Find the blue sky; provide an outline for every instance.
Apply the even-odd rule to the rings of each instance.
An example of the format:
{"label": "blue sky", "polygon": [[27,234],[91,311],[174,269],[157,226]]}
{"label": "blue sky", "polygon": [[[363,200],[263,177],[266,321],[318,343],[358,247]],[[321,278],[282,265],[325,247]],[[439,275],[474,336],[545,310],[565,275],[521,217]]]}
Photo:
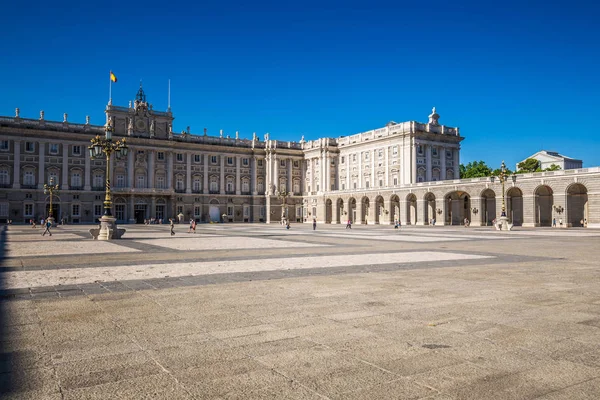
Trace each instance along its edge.
{"label": "blue sky", "polygon": [[584,166],[600,166],[599,137],[596,121],[600,88],[598,6],[590,2],[407,2],[306,1],[302,2],[230,2],[94,2],[36,2],[4,4],[0,36],[2,59],[0,63],[0,115],[14,116],[14,107],[20,107],[22,117],[37,118],[43,108],[47,119],[60,120],[66,111],[70,121],[83,123],[87,114],[96,125],[104,122],[103,110],[108,98],[108,72],[113,69],[119,80],[113,87],[113,103],[125,106],[135,95],[141,78],[149,100],[158,111],[167,108],[167,81],[171,78],[171,102],[177,132],[190,126],[193,133],[201,134],[204,127],[214,136],[221,129],[232,135],[238,130],[243,138],[270,132],[273,139],[294,140],[348,135],[380,127],[389,121],[425,120],[435,105],[442,124],[460,127],[463,137],[461,161],[483,160],[496,168],[504,158],[509,166],[543,148],[584,160]]}

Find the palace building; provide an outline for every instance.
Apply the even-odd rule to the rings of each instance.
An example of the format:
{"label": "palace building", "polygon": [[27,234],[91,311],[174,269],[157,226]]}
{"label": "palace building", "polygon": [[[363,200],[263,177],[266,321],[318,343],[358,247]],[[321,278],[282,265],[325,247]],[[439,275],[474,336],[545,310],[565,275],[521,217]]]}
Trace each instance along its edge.
{"label": "palace building", "polygon": [[[285,218],[293,222],[342,223],[349,219],[356,223],[390,224],[398,219],[403,224],[460,224],[466,217],[476,225],[489,225],[500,213],[502,202],[502,184],[494,177],[459,180],[460,145],[463,139],[458,128],[441,125],[435,107],[425,123],[411,121],[399,123],[391,121],[381,128],[347,136],[295,142],[276,140],[266,133],[261,140],[255,133],[251,140],[231,135],[192,134],[188,131],[173,133],[173,112],[154,110],[141,86],[134,100],[126,107],[107,104],[105,113],[115,139],[126,138],[129,151],[125,158],[110,160],[113,213],[119,223],[141,223],[146,219],[193,218],[201,222],[278,222]],[[25,222],[48,215],[50,202],[42,187],[52,180],[60,188],[53,194],[53,215],[70,223],[95,223],[102,214],[106,176],[106,160],[90,158],[88,147],[92,138],[105,132],[105,125],[91,125],[88,116],[84,124],[70,123],[65,113],[62,121],[47,121],[42,110],[39,119],[22,118],[17,108],[14,117],[0,117],[0,221]],[[597,167],[512,176],[505,184],[507,215],[516,226],[549,226],[553,218],[564,219],[564,226],[600,226],[600,172]]]}

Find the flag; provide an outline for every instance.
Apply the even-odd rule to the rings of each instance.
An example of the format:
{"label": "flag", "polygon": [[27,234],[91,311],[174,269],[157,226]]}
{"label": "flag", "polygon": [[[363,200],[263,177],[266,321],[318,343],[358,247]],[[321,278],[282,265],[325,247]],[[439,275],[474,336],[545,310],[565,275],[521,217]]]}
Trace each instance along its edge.
{"label": "flag", "polygon": [[111,71],[110,72],[110,80],[113,82],[117,82],[117,78],[115,74]]}

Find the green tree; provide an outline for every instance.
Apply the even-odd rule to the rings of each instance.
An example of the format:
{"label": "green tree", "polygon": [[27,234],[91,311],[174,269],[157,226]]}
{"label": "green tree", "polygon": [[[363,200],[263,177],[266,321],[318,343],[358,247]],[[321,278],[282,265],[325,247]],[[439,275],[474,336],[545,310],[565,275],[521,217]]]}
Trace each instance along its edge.
{"label": "green tree", "polygon": [[491,168],[486,165],[484,161],[475,161],[469,162],[466,166],[461,163],[459,167],[460,173],[460,178],[468,178],[485,177],[490,176],[492,172]]}
{"label": "green tree", "polygon": [[[491,176],[499,176],[501,172],[501,168],[497,168],[492,171]],[[506,174],[508,175],[512,175],[513,173],[510,169],[506,168],[505,171]]]}
{"label": "green tree", "polygon": [[524,173],[541,172],[540,163],[537,159],[529,158],[524,161],[520,163],[517,165],[518,169],[517,173]]}
{"label": "green tree", "polygon": [[561,168],[560,166],[555,164],[550,164],[552,165],[544,170],[545,171],[554,171],[561,170]]}

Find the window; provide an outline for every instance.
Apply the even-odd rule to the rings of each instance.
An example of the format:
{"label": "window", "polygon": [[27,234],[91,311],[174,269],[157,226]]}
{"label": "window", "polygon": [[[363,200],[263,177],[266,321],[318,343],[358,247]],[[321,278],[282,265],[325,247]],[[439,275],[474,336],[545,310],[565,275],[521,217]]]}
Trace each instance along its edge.
{"label": "window", "polygon": [[136,187],[139,188],[144,188],[146,187],[145,180],[145,176],[143,175],[138,175],[136,179],[137,183]]}
{"label": "window", "polygon": [[344,164],[345,162],[345,158],[343,155],[341,158],[341,164]]}
{"label": "window", "polygon": [[201,215],[201,207],[199,206],[195,206],[194,209],[194,216],[196,217],[200,217]]}
{"label": "window", "polygon": [[421,145],[417,145],[417,153],[422,155],[423,153],[423,146]]}
{"label": "window", "polygon": [[183,214],[183,206],[181,205],[177,205],[176,212],[178,214]]}
{"label": "window", "polygon": [[393,184],[396,185],[398,184],[398,179],[399,178],[395,177],[393,179]]}
{"label": "window", "polygon": [[201,189],[201,179],[199,177],[195,177],[193,181],[193,190],[196,191],[200,191]]}
{"label": "window", "polygon": [[234,190],[233,178],[227,178],[226,184],[226,188],[227,192],[232,193]]}
{"label": "window", "polygon": [[355,153],[354,155],[353,153],[353,162],[356,162],[356,158],[357,158]]}
{"label": "window", "polygon": [[35,185],[35,181],[34,172],[30,170],[24,172],[24,182],[22,182],[26,185]]}
{"label": "window", "polygon": [[183,154],[181,153],[177,153],[176,155],[176,159],[178,162],[182,162],[183,160]]}
{"label": "window", "polygon": [[398,146],[393,146],[392,150],[392,154],[395,155],[399,154],[398,153]]}
{"label": "window", "polygon": [[72,207],[72,216],[80,216],[80,205],[78,204],[73,204]]}
{"label": "window", "polygon": [[181,177],[177,177],[176,184],[176,189],[178,190],[182,190],[184,189],[184,185],[183,178]]}
{"label": "window", "polygon": [[233,165],[234,161],[233,163],[233,157],[227,157],[227,164],[229,165]]}
{"label": "window", "polygon": [[249,166],[249,159],[247,158],[243,158],[242,161],[243,166]]}
{"label": "window", "polygon": [[33,216],[33,204],[24,204],[24,216],[29,217]]}
{"label": "window", "polygon": [[451,159],[452,157],[452,152],[453,151],[449,150],[447,151],[446,152],[446,158]]}
{"label": "window", "polygon": [[293,163],[293,167],[296,168],[300,167],[299,166],[299,161],[297,160],[296,159]]}
{"label": "window", "polygon": [[7,140],[0,140],[0,150],[9,150],[9,141]]}
{"label": "window", "polygon": [[139,150],[138,149],[137,154],[144,154],[144,151],[143,150]]}
{"label": "window", "polygon": [[163,189],[165,188],[165,180],[164,176],[157,176],[156,179],[156,188]]}
{"label": "window", "polygon": [[210,191],[212,192],[216,192],[219,190],[218,185],[218,181],[216,176],[212,176],[210,179]]}
{"label": "window", "polygon": [[26,193],[25,197],[27,198],[25,199],[32,199],[32,197],[33,197],[31,193]]}
{"label": "window", "polygon": [[249,186],[249,181],[247,180],[243,180],[242,183],[242,190],[245,194],[246,193],[250,191]]}
{"label": "window", "polygon": [[94,207],[94,216],[98,216],[102,215],[103,206],[100,204],[95,204]]}
{"label": "window", "polygon": [[120,221],[123,221],[125,218],[125,204],[116,204],[115,207],[115,218]]}
{"label": "window", "polygon": [[383,180],[380,179],[379,182],[379,186],[382,187],[383,187]]}
{"label": "window", "polygon": [[369,160],[369,152],[365,152],[364,154],[365,154],[364,158],[366,162],[367,161]]}
{"label": "window", "polygon": [[383,158],[383,150],[381,149],[378,150],[378,155],[379,159]]}
{"label": "window", "polygon": [[438,156],[438,148],[436,147],[432,147],[432,155],[434,156]]}
{"label": "window", "polygon": [[79,195],[77,194],[72,196],[73,200],[79,200]]}
{"label": "window", "polygon": [[33,142],[26,142],[25,145],[25,151],[28,152],[34,152],[35,150],[35,146]]}
{"label": "window", "polygon": [[59,183],[58,177],[56,171],[50,171],[49,174],[48,178],[48,182],[53,185],[58,185]]}
{"label": "window", "polygon": [[345,190],[345,183],[342,183],[341,188],[341,190]]}
{"label": "window", "polygon": [[315,165],[318,166],[319,164],[319,159],[316,159],[315,161]]}
{"label": "window", "polygon": [[215,155],[211,156],[211,164],[217,164],[217,156],[213,156]]}
{"label": "window", "polygon": [[4,168],[0,170],[0,185],[7,185],[10,183],[9,176],[9,170]]}
{"label": "window", "polygon": [[96,195],[95,198],[95,200],[102,200],[102,196],[100,195]]}
{"label": "window", "polygon": [[366,181],[365,183],[366,185],[367,190],[370,186],[370,185],[369,181]]}
{"label": "window", "polygon": [[71,187],[80,187],[81,185],[81,177],[80,172],[73,172],[71,176]]}
{"label": "window", "polygon": [[196,163],[200,163],[201,161],[201,155],[199,154],[195,154],[194,157],[194,162]]}
{"label": "window", "polygon": [[[99,173],[95,173],[93,179],[93,187],[98,188],[102,187],[104,182],[104,178],[103,174]],[[117,177],[117,187],[123,187],[123,185],[119,185],[119,180]],[[122,174],[121,177],[123,177]]]}
{"label": "window", "polygon": [[[119,174],[118,176],[117,174],[116,187],[125,187],[125,176],[121,174]],[[100,186],[102,186],[101,184]],[[103,178],[103,175],[102,176]]]}
{"label": "window", "polygon": [[258,180],[257,185],[257,191],[260,193],[264,192],[264,182],[262,180]]}
{"label": "window", "polygon": [[0,216],[8,216],[8,203],[0,203]]}
{"label": "window", "polygon": [[230,217],[232,217],[234,213],[234,207],[232,206],[227,206],[227,215]]}
{"label": "window", "polygon": [[157,160],[162,161],[166,160],[165,159],[165,153],[163,152],[158,152],[157,155]]}
{"label": "window", "polygon": [[280,160],[280,167],[285,167],[286,165],[286,160]]}
{"label": "window", "polygon": [[55,143],[50,143],[49,146],[49,153],[52,154],[58,154],[59,150],[59,145]]}
{"label": "window", "polygon": [[261,159],[257,160],[259,168],[260,167],[264,166],[263,165],[263,161],[264,160]]}
{"label": "window", "polygon": [[77,156],[81,155],[81,146],[77,145],[73,145],[72,148],[72,154]]}

